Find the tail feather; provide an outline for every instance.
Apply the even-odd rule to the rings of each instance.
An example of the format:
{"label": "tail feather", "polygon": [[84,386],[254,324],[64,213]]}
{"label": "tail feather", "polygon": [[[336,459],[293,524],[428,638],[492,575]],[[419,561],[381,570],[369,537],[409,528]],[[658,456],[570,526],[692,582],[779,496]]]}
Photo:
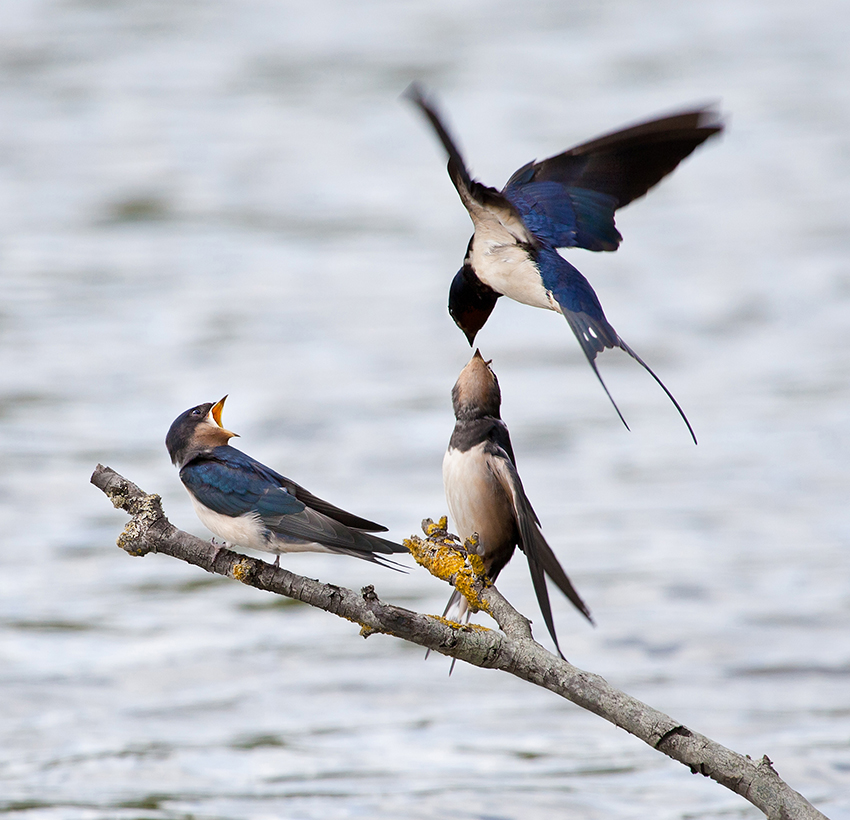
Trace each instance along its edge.
{"label": "tail feather", "polygon": [[589,609],[576,590],[551,549],[541,534],[535,549],[536,556],[540,566],[570,601],[587,619],[591,624],[595,624]]}
{"label": "tail feather", "polygon": [[533,585],[541,612],[550,635],[554,643],[559,656],[563,659],[565,658],[560,648],[556,633],[544,571],[538,562],[529,556],[528,563]]}
{"label": "tail feather", "polygon": [[549,576],[573,605],[593,624],[594,623],[588,608],[577,592],[537,526],[533,522],[533,512],[529,509],[520,516],[521,547],[527,559],[534,589],[545,624],[560,656],[564,657],[557,638],[545,575]]}
{"label": "tail feather", "polygon": [[364,550],[351,549],[332,546],[326,548],[338,554],[342,554],[362,559],[399,572],[406,573],[408,570],[401,564],[388,558],[381,554]]}
{"label": "tail feather", "polygon": [[679,404],[670,391],[657,375],[634,350],[618,337],[618,346],[622,349],[645,369],[662,389],[674,406],[685,423],[695,445],[698,443],[695,433],[687,417]]}
{"label": "tail feather", "polygon": [[575,313],[562,307],[564,316],[570,326],[598,380],[626,429],[630,428],[600,374],[595,360],[598,353],[607,348],[620,348],[641,365],[661,388],[672,403],[685,424],[694,443],[698,443],[693,427],[675,397],[657,375],[637,353],[623,341],[604,317],[594,318],[585,313]]}

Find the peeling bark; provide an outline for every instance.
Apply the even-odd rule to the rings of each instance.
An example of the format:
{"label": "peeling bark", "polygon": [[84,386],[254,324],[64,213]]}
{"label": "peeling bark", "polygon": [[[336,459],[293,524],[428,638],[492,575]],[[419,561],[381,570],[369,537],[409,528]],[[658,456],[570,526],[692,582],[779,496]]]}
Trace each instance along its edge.
{"label": "peeling bark", "polygon": [[826,820],[825,816],[779,777],[766,755],[756,762],[717,743],[608,684],[602,677],[582,670],[556,656],[534,641],[528,619],[514,609],[483,576],[476,562],[446,530],[444,520],[436,524],[428,519],[422,523],[427,538],[412,537],[405,542],[416,560],[435,575],[460,588],[474,610],[484,610],[494,618],[501,631],[475,625],[464,625],[381,602],[371,585],[359,592],[305,578],[289,571],[212,544],[175,528],[164,515],[159,495],[149,495],[111,469],[98,464],[90,480],[109,497],[115,507],[127,511],[132,517],[116,543],[131,555],[142,556],[150,552],[163,553],[256,588],[293,598],[359,624],[364,637],[377,633],[391,635],[479,667],[499,669],[547,689],[614,724],[697,773],[710,778],[748,800],[771,820]]}

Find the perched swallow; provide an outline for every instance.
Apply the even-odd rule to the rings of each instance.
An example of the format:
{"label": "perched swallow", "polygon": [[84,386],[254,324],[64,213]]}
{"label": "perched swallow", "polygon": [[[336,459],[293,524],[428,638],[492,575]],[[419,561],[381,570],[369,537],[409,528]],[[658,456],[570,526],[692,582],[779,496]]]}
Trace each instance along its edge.
{"label": "perched swallow", "polygon": [[340,553],[387,565],[374,553],[387,554],[408,552],[403,546],[367,533],[385,531],[385,527],[342,510],[315,496],[296,483],[228,444],[229,439],[237,435],[222,427],[221,416],[226,396],[216,403],[205,403],[185,411],[173,422],[166,438],[166,447],[192,502],[199,519],[210,531],[226,542],[248,548],[277,554],[276,566],[281,553],[309,551]]}
{"label": "perched swallow", "polygon": [[696,443],[694,432],[679,404],[651,368],[620,337],[607,320],[595,292],[583,275],[557,252],[557,248],[578,247],[593,251],[616,251],[622,238],[615,226],[614,211],[643,196],[706,139],[723,131],[716,112],[709,108],[696,109],[638,124],[597,138],[542,161],[527,163],[515,172],[501,192],[473,180],[460,153],[435,109],[415,83],[405,92],[428,119],[448,153],[448,173],[475,226],[462,267],[451,282],[448,311],[471,345],[502,294],[522,303],[559,312],[565,317],[620,419],[629,428],[600,375],[595,360],[603,349],[619,347],[637,361],[658,383],[675,406]]}
{"label": "perched swallow", "polygon": [[[526,495],[516,467],[508,429],[500,417],[501,394],[496,376],[477,350],[461,373],[451,393],[456,423],[443,463],[443,477],[447,502],[454,525],[463,540],[478,533],[478,552],[483,559],[488,578],[495,580],[511,558],[517,546],[525,553],[538,602],[549,633],[562,657],[555,630],[545,576],[549,576],[579,611],[592,623],[589,610],[576,591],[541,532],[538,519]],[[458,619],[467,612],[467,602],[459,592],[454,591],[445,610],[455,609]]]}

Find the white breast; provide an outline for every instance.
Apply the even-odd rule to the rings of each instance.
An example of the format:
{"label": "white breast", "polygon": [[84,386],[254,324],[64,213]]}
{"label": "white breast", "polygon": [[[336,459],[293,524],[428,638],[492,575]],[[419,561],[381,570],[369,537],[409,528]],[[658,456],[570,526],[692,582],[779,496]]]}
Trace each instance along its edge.
{"label": "white breast", "polygon": [[494,290],[516,301],[535,307],[552,310],[561,311],[550,292],[544,287],[537,266],[530,258],[526,250],[515,244],[501,244],[497,241],[490,241],[485,231],[481,236],[477,233],[473,245],[471,257],[472,266],[479,279]]}
{"label": "white breast", "polygon": [[271,534],[256,513],[250,513],[240,516],[232,517],[215,512],[199,503],[193,494],[189,493],[194,509],[201,523],[215,535],[229,544],[264,552],[270,552],[274,554],[297,552],[335,552],[326,546],[316,542],[312,542]]}
{"label": "white breast", "polygon": [[458,535],[464,540],[477,532],[479,536],[479,554],[486,555],[490,549],[499,547],[503,543],[506,530],[512,530],[514,513],[510,500],[499,482],[487,465],[490,456],[486,455],[483,443],[465,452],[450,448],[443,459],[443,475],[445,492],[450,514]]}
{"label": "white breast", "polygon": [[201,523],[215,535],[230,544],[263,551],[267,551],[268,547],[265,536],[265,528],[256,513],[251,513],[241,516],[234,517],[220,514],[200,504],[193,494],[189,493],[194,509]]}

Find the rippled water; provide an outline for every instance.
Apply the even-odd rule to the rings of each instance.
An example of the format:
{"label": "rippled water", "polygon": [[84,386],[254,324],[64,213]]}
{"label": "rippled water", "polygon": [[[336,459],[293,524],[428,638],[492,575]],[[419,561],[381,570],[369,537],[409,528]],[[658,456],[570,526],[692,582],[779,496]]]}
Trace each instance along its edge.
{"label": "rippled water", "polygon": [[[686,409],[701,440],[696,449],[662,393],[632,362],[609,351],[599,362],[634,432],[622,429],[561,318],[502,303],[478,339],[500,377],[522,476],[549,538],[598,620],[591,630],[560,600],[554,602],[561,642],[570,660],[742,753],[770,756],[783,776],[833,819],[850,817],[850,345],[850,6],[838,1],[702,0],[695,2],[515,3],[5,2],[0,18],[0,544],[0,812],[28,818],[551,818],[707,818],[760,816],[747,803],[569,704],[506,676],[449,664],[387,637],[360,640],[353,625],[159,557],[132,560],[113,545],[125,520],[87,480],[99,460],[161,495],[175,524],[204,536],[163,448],[167,425],[184,408],[229,393],[226,420],[244,449],[345,508],[386,523],[398,539],[445,511],[439,465],[453,424],[448,391],[470,351],[444,311],[448,281],[461,261],[470,229],[431,134],[398,95],[413,78],[436,90],[477,175],[499,187],[519,165],[648,114],[718,98],[731,117],[728,135],[701,151],[658,190],[617,217],[626,242],[616,255],[570,255],[593,282],[615,328],[655,367]],[[427,612],[440,612],[448,590],[419,570],[403,576],[345,559],[297,555],[286,562],[293,570],[355,588],[373,582],[382,598]],[[521,609],[538,617],[526,571],[517,560],[499,586]]]}

